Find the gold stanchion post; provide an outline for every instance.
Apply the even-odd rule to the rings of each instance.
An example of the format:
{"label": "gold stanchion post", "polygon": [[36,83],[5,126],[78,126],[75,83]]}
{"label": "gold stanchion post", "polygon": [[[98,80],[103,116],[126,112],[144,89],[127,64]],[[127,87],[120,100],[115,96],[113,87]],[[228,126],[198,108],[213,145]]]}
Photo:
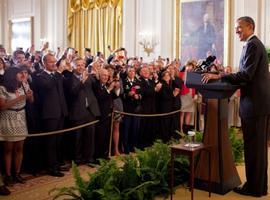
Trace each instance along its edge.
{"label": "gold stanchion post", "polygon": [[114,109],[113,109],[111,117],[111,126],[110,135],[109,150],[109,158],[111,158],[111,151],[112,145],[113,131],[113,127],[114,113]]}
{"label": "gold stanchion post", "polygon": [[194,108],[195,106],[194,111],[194,130],[197,131],[197,119],[198,105],[197,107],[198,102],[197,104],[198,101],[196,101],[198,100],[194,101],[194,105],[195,103]]}

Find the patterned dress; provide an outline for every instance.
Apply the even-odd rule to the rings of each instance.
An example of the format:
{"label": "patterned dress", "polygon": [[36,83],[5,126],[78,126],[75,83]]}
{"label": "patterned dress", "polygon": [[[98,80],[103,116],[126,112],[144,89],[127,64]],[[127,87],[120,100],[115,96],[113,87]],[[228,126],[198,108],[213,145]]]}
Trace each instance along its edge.
{"label": "patterned dress", "polygon": [[[25,108],[26,100],[21,100],[23,101],[18,102],[8,109],[0,111],[0,140],[3,141],[9,141],[13,142],[17,141],[21,141],[25,139],[25,137],[20,137],[20,135],[24,135],[28,134],[28,133],[25,114]],[[16,94],[8,92],[5,87],[1,86],[0,87],[0,98],[9,101],[16,98]],[[21,87],[16,91],[20,94],[18,95],[23,95],[25,94],[23,88]],[[29,88],[29,85],[24,85],[26,92]],[[5,137],[1,137],[1,135],[4,135]],[[7,136],[13,136],[11,137],[6,137]]]}

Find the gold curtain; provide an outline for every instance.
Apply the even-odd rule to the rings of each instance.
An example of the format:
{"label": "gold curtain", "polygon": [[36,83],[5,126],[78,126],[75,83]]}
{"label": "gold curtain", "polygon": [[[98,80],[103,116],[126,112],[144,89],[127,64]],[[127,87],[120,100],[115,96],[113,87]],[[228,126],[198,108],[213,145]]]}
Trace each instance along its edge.
{"label": "gold curtain", "polygon": [[69,46],[74,47],[82,54],[84,48],[87,47],[91,48],[93,55],[98,51],[100,51],[108,55],[108,51],[107,46],[111,45],[112,50],[113,49],[121,47],[122,43],[122,16],[123,0],[68,0],[68,38]]}

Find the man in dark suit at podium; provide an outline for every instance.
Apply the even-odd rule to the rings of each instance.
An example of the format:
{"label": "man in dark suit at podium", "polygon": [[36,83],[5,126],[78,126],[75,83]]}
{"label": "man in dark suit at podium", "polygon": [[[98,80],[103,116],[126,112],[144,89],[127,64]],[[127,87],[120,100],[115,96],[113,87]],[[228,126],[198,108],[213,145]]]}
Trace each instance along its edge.
{"label": "man in dark suit at podium", "polygon": [[246,17],[241,17],[237,20],[235,29],[240,41],[244,41],[244,44],[240,60],[240,66],[238,72],[226,75],[218,74],[204,74],[202,80],[205,83],[212,79],[218,79],[227,80],[234,84],[238,84],[245,83],[241,88],[240,109],[240,114],[243,133],[246,175],[246,181],[242,187],[235,188],[234,191],[240,194],[258,197],[267,195],[267,177],[268,159],[267,152],[268,154],[267,145],[267,128],[270,112],[270,84],[268,64],[267,54],[264,46],[260,40],[254,35],[255,24],[252,18],[245,16]]}

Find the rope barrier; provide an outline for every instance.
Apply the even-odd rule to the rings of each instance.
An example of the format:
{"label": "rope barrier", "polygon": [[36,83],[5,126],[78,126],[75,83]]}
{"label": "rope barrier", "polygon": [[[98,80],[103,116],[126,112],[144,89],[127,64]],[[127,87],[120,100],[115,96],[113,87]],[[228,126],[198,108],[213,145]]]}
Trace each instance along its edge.
{"label": "rope barrier", "polygon": [[[2,138],[9,137],[36,137],[52,135],[68,132],[82,128],[88,126],[95,124],[99,122],[99,120],[95,120],[81,125],[70,128],[53,131],[40,133],[33,134],[17,135],[6,135],[0,134],[0,137],[4,137]],[[113,113],[118,113],[123,115],[141,117],[159,117],[172,115],[180,112],[180,110],[178,110],[166,113],[156,114],[138,114],[125,112],[114,110]]]}
{"label": "rope barrier", "polygon": [[114,114],[116,113],[129,116],[144,117],[159,117],[172,115],[176,113],[180,112],[180,110],[178,110],[166,113],[158,114],[141,114],[129,113],[115,110],[114,109],[112,113],[111,124],[110,140],[109,143],[109,157],[111,157],[112,144],[113,136],[113,122]]}
{"label": "rope barrier", "polygon": [[0,134],[0,137],[36,137],[52,135],[63,133],[75,130],[98,123],[99,121],[100,120],[96,120],[94,121],[93,121],[77,126],[71,128],[63,129],[55,131],[46,132],[42,133],[20,135],[4,135]]}
{"label": "rope barrier", "polygon": [[128,112],[116,111],[116,110],[113,112],[129,116],[145,117],[159,117],[171,115],[175,114],[181,111],[182,110],[178,110],[166,113],[154,114],[143,114],[127,113]]}

